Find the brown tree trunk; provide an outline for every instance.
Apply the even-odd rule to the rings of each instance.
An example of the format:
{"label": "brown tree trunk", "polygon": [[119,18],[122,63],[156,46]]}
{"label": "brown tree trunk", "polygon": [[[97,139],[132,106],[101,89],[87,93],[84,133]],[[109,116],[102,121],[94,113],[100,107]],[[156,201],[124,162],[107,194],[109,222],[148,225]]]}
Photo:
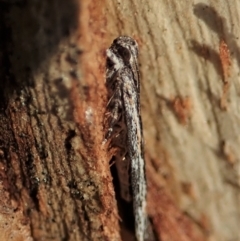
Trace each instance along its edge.
{"label": "brown tree trunk", "polygon": [[100,4],[74,1],[53,0],[51,1],[35,1],[1,2],[1,111],[0,115],[1,157],[1,233],[1,240],[120,240],[117,210],[108,160],[102,144],[103,136],[103,128],[102,121],[104,114],[106,100],[104,82],[105,55],[102,43],[102,33],[104,29],[99,29],[99,25],[104,25]]}
{"label": "brown tree trunk", "polygon": [[136,39],[139,45],[139,58],[141,77],[141,101],[145,146],[145,152],[148,188],[148,214],[157,240],[165,241],[240,240],[239,227],[240,220],[239,189],[239,112],[237,102],[239,87],[238,83],[239,49],[237,39],[239,31],[238,22],[239,13],[236,1],[209,2],[208,4],[196,4],[192,1],[158,1],[154,0],[90,1],[65,0],[35,1],[26,0],[10,1],[0,0],[0,182],[0,240],[131,240],[121,237],[118,212],[109,164],[110,156],[103,142],[104,132],[103,120],[106,107],[105,70],[105,50],[118,35],[129,35]]}

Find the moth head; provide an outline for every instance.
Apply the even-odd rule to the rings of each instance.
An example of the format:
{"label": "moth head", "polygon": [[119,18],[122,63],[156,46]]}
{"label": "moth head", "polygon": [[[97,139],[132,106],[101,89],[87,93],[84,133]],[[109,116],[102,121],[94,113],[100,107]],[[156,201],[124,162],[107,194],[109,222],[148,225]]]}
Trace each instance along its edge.
{"label": "moth head", "polygon": [[116,55],[117,55],[122,58],[123,62],[126,64],[128,64],[131,58],[131,57],[135,56],[136,58],[138,55],[138,45],[136,41],[130,37],[126,36],[120,36],[113,41],[112,48]]}
{"label": "moth head", "polygon": [[134,70],[135,68],[135,75],[137,75],[136,65],[137,65],[138,50],[138,46],[136,41],[130,37],[126,36],[120,36],[114,40],[110,48],[106,50],[107,59],[106,66],[106,75],[107,79],[111,79],[118,71],[124,67],[129,67]]}

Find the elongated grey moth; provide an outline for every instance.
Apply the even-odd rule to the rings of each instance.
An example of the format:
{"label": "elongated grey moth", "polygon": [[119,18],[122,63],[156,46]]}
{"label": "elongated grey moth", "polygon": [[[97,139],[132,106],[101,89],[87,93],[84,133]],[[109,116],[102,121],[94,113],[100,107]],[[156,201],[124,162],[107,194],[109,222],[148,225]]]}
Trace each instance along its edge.
{"label": "elongated grey moth", "polygon": [[[106,141],[110,139],[111,146],[117,149],[115,153],[115,161],[120,182],[120,190],[122,198],[123,198],[129,202],[132,197],[135,222],[135,233],[138,241],[144,241],[146,233],[146,222],[147,218],[146,211],[146,188],[145,165],[143,147],[143,139],[141,118],[140,111],[140,90],[138,62],[138,46],[135,40],[126,36],[121,36],[114,40],[111,46],[107,51],[106,87],[108,91],[109,99],[107,107],[107,132],[105,137]],[[131,185],[129,184],[129,180],[131,180]],[[132,189],[129,191],[130,185]]]}

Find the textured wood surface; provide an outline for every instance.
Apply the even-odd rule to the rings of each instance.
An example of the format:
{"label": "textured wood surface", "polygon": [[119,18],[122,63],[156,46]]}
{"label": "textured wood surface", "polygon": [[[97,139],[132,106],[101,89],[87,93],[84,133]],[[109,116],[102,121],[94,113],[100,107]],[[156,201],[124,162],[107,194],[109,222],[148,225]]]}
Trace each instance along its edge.
{"label": "textured wood surface", "polygon": [[1,240],[75,240],[120,240],[117,209],[109,166],[109,160],[102,144],[104,134],[102,121],[105,109],[105,88],[104,84],[105,48],[102,44],[102,30],[99,25],[104,25],[102,7],[96,3],[92,6],[91,1],[85,1],[81,4],[77,1],[68,1],[55,0],[51,1],[36,1],[0,2],[1,15],[1,53],[0,57],[1,67],[1,84],[0,139],[1,169],[0,226]]}
{"label": "textured wood surface", "polygon": [[[240,222],[239,168],[240,144],[239,132],[240,124],[239,103],[239,53],[240,49],[239,36],[240,28],[239,23],[239,1],[178,1],[174,0],[166,1],[134,1],[108,1],[110,6],[107,12],[110,18],[107,32],[114,37],[123,34],[133,36],[138,42],[140,46],[141,83],[142,91],[141,97],[143,124],[145,139],[145,149],[147,160],[147,174],[149,185],[149,210],[154,221],[155,228],[163,240],[198,240],[186,231],[194,229],[194,235],[200,231],[201,240],[220,240],[225,241],[240,240],[239,226]],[[174,218],[174,214],[164,205],[165,195],[171,198],[176,213],[180,211],[181,217],[188,218],[189,223],[183,230],[181,219]],[[157,204],[153,201],[158,201],[163,210],[157,209]]]}
{"label": "textured wood surface", "polygon": [[106,102],[106,90],[104,84],[105,50],[118,35],[128,35],[138,40],[140,51],[139,61],[141,74],[141,102],[145,144],[145,150],[148,185],[148,213],[157,238],[162,241],[201,241],[240,241],[239,226],[240,222],[239,139],[240,115],[238,102],[240,97],[239,74],[240,54],[239,31],[239,1],[176,1],[137,0],[73,1],[56,0],[48,1],[0,1],[0,142],[0,231],[2,240],[120,240],[119,221],[109,165],[109,154],[102,141],[104,135],[103,120]]}

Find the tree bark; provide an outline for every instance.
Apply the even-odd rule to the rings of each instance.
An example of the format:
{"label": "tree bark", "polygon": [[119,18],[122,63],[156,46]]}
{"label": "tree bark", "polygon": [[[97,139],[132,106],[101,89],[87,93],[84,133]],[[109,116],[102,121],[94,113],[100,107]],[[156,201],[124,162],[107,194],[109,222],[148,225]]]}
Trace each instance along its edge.
{"label": "tree bark", "polygon": [[191,1],[139,1],[109,1],[110,6],[106,16],[110,17],[108,33],[113,33],[113,37],[123,34],[133,36],[138,42],[140,46],[141,84],[141,101],[147,169],[148,193],[148,209],[156,234],[160,240],[240,240],[239,227],[240,220],[239,197],[239,122],[239,109],[237,104],[239,92],[238,76],[239,62],[239,45],[237,41],[239,32],[238,20],[239,12],[237,1],[228,2],[224,1],[209,1],[205,4]]}
{"label": "tree bark", "polygon": [[0,78],[0,228],[1,240],[129,240],[131,235],[121,236],[121,228],[109,164],[111,156],[103,142],[105,129],[103,123],[106,106],[105,72],[106,50],[118,35],[129,35],[139,43],[139,58],[141,81],[141,103],[148,188],[148,213],[157,241],[240,240],[239,227],[240,220],[239,197],[239,128],[240,118],[237,101],[239,95],[238,72],[240,51],[237,40],[239,31],[238,20],[239,13],[237,1],[210,1],[206,4],[187,1],[124,0],[120,1],[84,1],[70,0],[30,1],[26,0],[12,1],[0,0]]}
{"label": "tree bark", "polygon": [[95,21],[99,24],[103,25],[101,5],[96,3],[72,1],[53,0],[51,1],[35,1],[1,2],[1,86],[1,207],[2,213],[1,240],[33,240],[120,240],[117,210],[108,160],[102,144],[103,136],[103,127],[102,123],[105,107],[105,92],[104,82],[105,56],[102,44],[102,30],[98,29],[99,25],[94,25]]}

